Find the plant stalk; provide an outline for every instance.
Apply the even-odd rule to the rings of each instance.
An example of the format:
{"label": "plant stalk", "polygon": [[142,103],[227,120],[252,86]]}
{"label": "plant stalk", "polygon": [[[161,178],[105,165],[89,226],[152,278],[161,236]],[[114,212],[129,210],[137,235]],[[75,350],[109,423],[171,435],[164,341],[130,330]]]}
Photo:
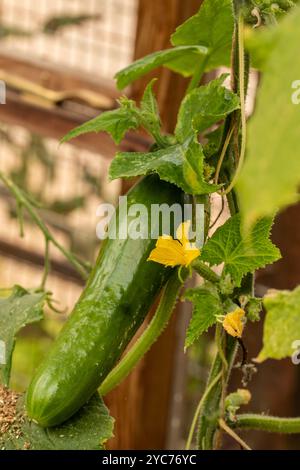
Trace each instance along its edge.
{"label": "plant stalk", "polygon": [[236,428],[243,429],[247,429],[270,432],[274,433],[289,434],[300,434],[300,417],[296,418],[285,418],[269,416],[266,416],[258,414],[240,414],[236,416],[236,420],[229,423],[231,427]]}

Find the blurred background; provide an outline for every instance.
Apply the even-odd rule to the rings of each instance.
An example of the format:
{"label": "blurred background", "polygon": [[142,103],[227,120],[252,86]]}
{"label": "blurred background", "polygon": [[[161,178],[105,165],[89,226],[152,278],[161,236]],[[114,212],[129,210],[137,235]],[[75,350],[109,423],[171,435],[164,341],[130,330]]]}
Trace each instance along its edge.
{"label": "blurred background", "polygon": [[[7,83],[6,104],[0,105],[0,167],[22,188],[31,194],[41,205],[40,214],[56,238],[81,258],[93,261],[100,244],[96,237],[96,207],[103,201],[116,203],[119,195],[127,191],[132,181],[108,183],[107,170],[116,149],[110,138],[103,134],[84,135],[61,147],[58,142],[70,129],[108,109],[115,108],[118,95],[113,79],[114,74],[134,59],[169,46],[169,37],[177,25],[196,12],[201,4],[200,0],[151,0],[56,0],[35,2],[31,0],[0,0],[0,79]],[[211,334],[204,336],[187,354],[183,354],[184,337],[190,314],[190,305],[180,303],[169,327],[147,356],[126,381],[105,399],[116,421],[115,437],[108,445],[113,449],[150,449],[183,447],[195,407],[203,390],[211,361],[215,352]],[[57,250],[51,248],[52,268],[47,284],[62,313],[58,314],[48,311],[42,324],[25,328],[18,339],[14,356],[12,385],[16,390],[25,391],[33,371],[47,351],[77,299],[83,287],[82,279]],[[44,256],[44,238],[38,229],[25,217],[25,236],[20,239],[15,202],[0,184],[0,288],[19,284],[26,288],[38,287],[43,272]],[[300,390],[299,369],[289,361],[270,361],[260,366],[249,385],[253,397],[250,407],[253,411],[263,411],[283,416],[295,416],[300,413]],[[284,260],[257,275],[257,293],[262,296],[268,287],[293,288],[300,282],[299,256],[299,232],[295,227],[299,219],[299,206],[294,206],[279,217],[274,228],[274,240],[282,249]],[[187,81],[167,70],[160,70],[156,90],[165,130],[170,132],[174,128],[178,106],[186,88]],[[247,442],[256,449],[284,449],[300,447],[300,438],[247,433]],[[250,358],[256,357],[261,345],[261,325],[251,324],[245,339]],[[145,136],[128,133],[121,148],[136,151],[147,149],[149,144]],[[125,92],[138,101],[150,76],[139,81]],[[254,73],[249,103],[250,111],[254,102],[256,76]],[[240,374],[234,374],[231,390],[240,387]],[[225,448],[237,448],[230,439],[225,439]],[[221,202],[215,198],[213,211],[218,212]]]}

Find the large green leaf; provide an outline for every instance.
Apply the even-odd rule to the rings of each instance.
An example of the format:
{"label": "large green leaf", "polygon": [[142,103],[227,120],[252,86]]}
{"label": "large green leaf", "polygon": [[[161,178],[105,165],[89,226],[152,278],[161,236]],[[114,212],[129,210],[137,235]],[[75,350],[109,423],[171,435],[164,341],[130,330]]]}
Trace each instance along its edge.
{"label": "large green leaf", "polygon": [[[293,291],[289,292],[285,291],[265,297],[263,303],[267,312],[264,325],[263,342],[263,348],[256,360],[262,361],[268,358],[281,359],[290,356],[294,353],[297,352],[293,343],[300,340],[300,286]],[[297,343],[297,349],[299,349],[299,343]]]}
{"label": "large green leaf", "polygon": [[207,48],[203,46],[193,45],[182,46],[155,52],[144,57],[136,61],[116,74],[117,85],[120,90],[124,88],[137,79],[158,67],[163,65],[181,73],[185,76],[190,76],[193,72],[194,65],[199,59],[207,54]]}
{"label": "large green leaf", "polygon": [[234,21],[233,22],[232,4],[232,0],[205,0],[201,6],[198,13],[179,26],[172,36],[171,41],[174,46],[191,45],[196,44],[208,47],[205,69],[208,70],[224,65],[229,65],[230,61],[231,45]]}
{"label": "large green leaf", "polygon": [[223,274],[229,274],[238,287],[240,286],[243,276],[265,266],[266,265],[272,263],[280,258],[280,252],[272,243],[269,238],[270,232],[272,225],[272,219],[266,218],[259,220],[254,226],[252,231],[243,238],[241,232],[241,219],[239,213],[229,219],[224,225],[219,228],[204,246],[202,251],[201,256],[204,261],[208,261],[211,265],[218,265],[225,263]]}
{"label": "large green leaf", "polygon": [[199,87],[187,95],[180,106],[175,134],[178,140],[182,143],[194,131],[201,132],[227,116],[227,115],[239,108],[240,104],[238,96],[233,93],[222,85],[227,75],[223,74],[222,76],[212,81],[207,85]]}
{"label": "large green leaf", "polygon": [[[90,401],[85,405],[71,418],[61,425],[49,428],[43,428],[33,422],[28,420],[24,411],[24,400],[22,395],[19,399],[15,410],[13,403],[10,403],[9,412],[15,419],[12,426],[7,425],[7,431],[0,436],[0,440],[1,448],[7,450],[21,450],[25,449],[34,450],[98,450],[103,449],[105,442],[113,436],[113,424],[114,420],[110,417],[107,409],[102,400],[98,395],[94,395]],[[5,394],[9,397],[10,392],[6,391]]]}
{"label": "large green leaf", "polygon": [[248,226],[262,216],[271,215],[278,210],[299,200],[298,190],[300,182],[300,138],[300,104],[298,104],[299,92],[293,86],[294,82],[300,78],[300,61],[298,60],[300,39],[300,9],[296,8],[279,26],[279,34],[276,45],[266,65],[261,87],[258,96],[255,114],[249,124],[249,131],[247,157],[245,164],[238,181],[237,188],[245,225]]}
{"label": "large green leaf", "polygon": [[223,311],[222,303],[216,287],[210,283],[205,283],[205,285],[194,289],[188,289],[185,293],[184,298],[192,302],[193,304],[193,314],[187,331],[185,345],[186,348],[190,346],[198,339],[200,335],[207,331],[209,327],[216,323],[217,315],[221,315]]}
{"label": "large green leaf", "polygon": [[131,152],[122,152],[117,154],[110,167],[109,173],[110,179],[135,177],[152,173],[157,173],[162,179],[178,186],[187,193],[192,194],[208,194],[215,191],[218,187],[205,181],[203,174],[204,157],[201,145],[193,139],[190,139],[187,143],[173,145],[157,151],[147,153]]}
{"label": "large green leaf", "polygon": [[43,308],[46,297],[45,293],[31,293],[19,286],[15,286],[9,297],[0,298],[0,345],[1,353],[0,370],[0,383],[8,385],[10,376],[12,355],[15,343],[15,338],[18,332],[26,325],[40,320],[43,316]]}

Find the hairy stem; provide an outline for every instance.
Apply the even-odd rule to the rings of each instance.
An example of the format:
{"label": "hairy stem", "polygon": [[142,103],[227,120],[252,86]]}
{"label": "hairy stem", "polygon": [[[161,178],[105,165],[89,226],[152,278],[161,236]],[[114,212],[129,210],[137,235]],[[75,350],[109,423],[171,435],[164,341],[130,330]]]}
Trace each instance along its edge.
{"label": "hairy stem", "polygon": [[206,389],[199,402],[194,415],[187,440],[185,450],[189,450],[191,446],[195,430],[203,404],[213,389],[218,383],[221,380],[222,376],[222,372],[220,372],[211,382],[206,388]]}
{"label": "hairy stem", "polygon": [[203,278],[214,283],[218,283],[220,279],[218,275],[202,261],[198,259],[196,259],[192,264],[193,269]]}
{"label": "hairy stem", "polygon": [[[219,160],[218,161],[215,174],[214,181],[215,184],[218,184],[219,180],[219,177],[221,169],[225,156],[227,152],[228,147],[230,143],[232,135],[233,135],[234,127],[232,126],[228,132],[223,146],[222,149]],[[222,190],[220,193],[222,194]]]}
{"label": "hairy stem", "polygon": [[246,150],[246,139],[247,135],[246,124],[245,82],[245,61],[244,38],[244,19],[242,14],[240,11],[238,18],[238,45],[239,67],[239,90],[241,110],[241,143],[239,159],[237,168],[233,178],[231,182],[224,192],[223,194],[228,194],[235,186],[236,182],[244,163],[245,154]]}
{"label": "hairy stem", "polygon": [[[163,291],[161,299],[155,315],[146,329],[128,352],[119,363],[108,375],[101,385],[99,389],[100,394],[104,396],[119,384],[123,380],[124,380],[144,355],[148,351],[164,330],[172,314],[182,283],[178,276],[178,271],[176,270],[168,282]],[[180,276],[184,280],[187,278],[188,272],[186,271]]]}
{"label": "hairy stem", "polygon": [[201,408],[198,433],[197,439],[198,443],[198,448],[201,450],[210,450],[214,448],[215,439],[219,424],[221,401],[222,403],[222,398],[225,394],[224,386],[227,385],[237,348],[237,342],[233,337],[226,336],[226,340],[227,342],[225,350],[225,356],[228,366],[227,370],[225,371],[223,366],[223,362],[218,352],[213,363],[207,385],[210,388],[210,384],[214,382],[215,378],[221,375],[222,379],[214,388],[212,393],[203,401]]}
{"label": "hairy stem", "polygon": [[44,267],[44,271],[42,279],[40,288],[42,289],[40,290],[44,290],[50,269],[50,265],[49,248],[49,240],[47,237],[45,240],[45,248]]}
{"label": "hairy stem", "polygon": [[271,432],[273,433],[290,434],[300,434],[300,417],[296,418],[285,418],[269,416],[266,416],[258,414],[238,414],[234,422],[229,423],[231,427],[243,429],[248,429]]}

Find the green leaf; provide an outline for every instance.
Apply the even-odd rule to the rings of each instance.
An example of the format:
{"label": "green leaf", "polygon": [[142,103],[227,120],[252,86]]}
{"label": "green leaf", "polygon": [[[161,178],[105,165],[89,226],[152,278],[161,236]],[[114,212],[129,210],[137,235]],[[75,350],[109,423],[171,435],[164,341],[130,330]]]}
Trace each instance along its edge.
{"label": "green leaf", "polygon": [[152,173],[157,173],[161,179],[177,185],[185,192],[191,194],[208,194],[217,190],[218,186],[207,183],[204,178],[203,173],[203,163],[204,157],[201,145],[192,139],[188,142],[186,142],[182,145],[180,144],[170,146],[166,148],[153,152],[146,153],[130,152],[122,152],[117,154],[110,167],[109,174],[110,179],[135,177]]}
{"label": "green leaf", "polygon": [[49,428],[43,428],[33,422],[28,420],[24,412],[24,400],[22,395],[19,399],[16,410],[14,426],[11,426],[5,434],[0,436],[0,441],[1,447],[7,450],[21,450],[27,448],[30,450],[102,450],[106,441],[113,436],[113,424],[114,420],[109,416],[108,410],[101,399],[98,395],[94,395],[87,404],[82,407],[73,417],[61,425]]}
{"label": "green leaf", "polygon": [[260,314],[262,310],[262,298],[250,297],[246,306],[247,317],[250,321],[255,322],[260,320]]}
{"label": "green leaf", "polygon": [[240,107],[239,97],[233,93],[222,85],[227,75],[223,75],[212,81],[207,85],[202,86],[194,90],[186,96],[181,105],[179,111],[175,134],[178,140],[182,142],[193,133],[193,129],[198,132],[201,132],[227,116],[229,114]]}
{"label": "green leaf", "polygon": [[140,121],[134,101],[123,98],[120,101],[120,108],[113,110],[104,112],[92,120],[88,121],[72,130],[62,138],[61,143],[66,142],[82,134],[93,132],[97,132],[104,131],[109,133],[117,144],[119,144],[123,138],[126,132],[130,129],[137,129],[140,125]]}
{"label": "green leaf", "polygon": [[142,113],[146,116],[150,116],[152,120],[153,119],[154,119],[160,123],[160,119],[158,105],[153,90],[153,86],[157,80],[158,79],[154,79],[149,82],[149,83],[145,89],[140,105],[140,109]]}
{"label": "green leaf", "polygon": [[0,298],[0,345],[2,354],[1,355],[3,360],[0,361],[0,382],[8,387],[10,376],[12,355],[15,343],[15,338],[17,334],[22,328],[28,324],[39,321],[43,318],[43,308],[46,297],[46,293],[31,293],[19,286],[15,286],[9,297],[4,298]]}
{"label": "green leaf", "polygon": [[261,268],[268,264],[272,263],[280,258],[280,251],[272,243],[269,238],[270,232],[272,225],[272,219],[266,218],[259,220],[255,225],[250,233],[243,238],[241,232],[241,219],[239,213],[229,219],[224,225],[219,228],[204,246],[201,255],[202,260],[207,261],[212,265],[218,265],[225,263],[223,274],[229,274],[238,287],[240,286],[242,278],[248,273],[252,273],[257,269]]}
{"label": "green leaf", "polygon": [[[300,145],[300,104],[296,104],[299,99],[299,89],[293,88],[293,84],[300,78],[300,61],[294,59],[299,56],[300,33],[300,8],[295,8],[292,14],[288,15],[279,27],[280,37],[274,50],[266,66],[257,100],[256,112],[249,124],[247,158],[237,184],[237,188],[245,225],[249,226],[262,216],[271,215],[276,211],[299,200],[298,192],[300,181],[300,161],[299,157]],[[293,95],[295,100],[293,104]]]}
{"label": "green leaf", "polygon": [[216,287],[210,283],[206,283],[202,286],[197,288],[185,290],[184,299],[191,301],[193,304],[193,314],[187,331],[185,344],[185,348],[191,346],[200,336],[202,334],[208,330],[208,328],[216,323],[216,316],[223,313],[222,303]]}
{"label": "green leaf", "polygon": [[263,343],[263,348],[257,359],[260,363],[268,358],[277,359],[282,359],[291,356],[299,347],[295,348],[295,342],[300,340],[300,287],[290,292],[286,291],[280,292],[274,295],[266,296],[263,301],[264,306],[267,312],[264,324]]}
{"label": "green leaf", "polygon": [[192,73],[190,69],[191,65],[197,63],[199,57],[207,55],[207,48],[203,46],[191,45],[186,46],[181,46],[152,53],[136,61],[116,74],[117,83],[118,89],[123,89],[131,83],[156,68],[163,65],[176,71],[180,71],[184,76],[188,76]]}
{"label": "green leaf", "polygon": [[234,20],[233,22],[232,4],[232,0],[205,0],[201,6],[197,14],[190,18],[178,28],[172,36],[171,41],[174,46],[190,45],[195,44],[206,46],[208,51],[205,70],[210,70],[217,67],[230,64],[231,43],[232,39]]}

